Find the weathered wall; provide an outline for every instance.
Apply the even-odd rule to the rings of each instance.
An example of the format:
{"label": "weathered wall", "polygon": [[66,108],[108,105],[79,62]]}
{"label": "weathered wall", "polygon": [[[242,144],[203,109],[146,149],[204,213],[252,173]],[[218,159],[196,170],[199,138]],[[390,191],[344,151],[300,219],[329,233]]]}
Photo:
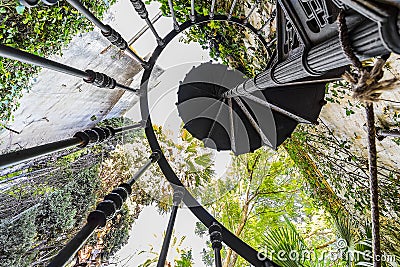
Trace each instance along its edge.
{"label": "weathered wall", "polygon": [[[335,88],[331,87],[327,96],[340,103],[333,103],[329,102],[322,110],[320,117],[334,132],[338,137],[350,139],[355,149],[367,158],[368,156],[368,146],[366,125],[366,116],[365,109],[361,103],[353,99],[349,88],[343,88],[339,87]],[[382,100],[374,104],[375,110],[376,125],[380,127],[385,126],[389,126],[393,128],[400,128],[400,91],[394,90],[392,91],[387,91],[382,94],[381,99],[385,99],[399,102],[395,103]],[[398,139],[387,138],[382,141],[377,141],[378,160],[382,165],[396,169],[399,169],[400,163],[399,145],[395,142]],[[399,77],[400,65],[399,57],[392,56],[389,61],[389,68],[385,70],[385,75],[383,79],[393,78],[395,76]],[[333,90],[337,91],[337,96],[332,96],[335,94]],[[345,93],[339,92],[343,90]]]}

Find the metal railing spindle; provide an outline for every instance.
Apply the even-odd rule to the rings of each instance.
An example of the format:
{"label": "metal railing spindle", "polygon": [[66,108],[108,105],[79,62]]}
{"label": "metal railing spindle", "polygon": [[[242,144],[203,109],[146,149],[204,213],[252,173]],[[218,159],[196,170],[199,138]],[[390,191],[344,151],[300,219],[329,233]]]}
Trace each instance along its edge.
{"label": "metal railing spindle", "polygon": [[191,0],[191,9],[190,18],[193,23],[196,21],[196,17],[195,6],[195,0]]}
{"label": "metal railing spindle", "polygon": [[215,11],[216,0],[212,0],[210,11],[209,17],[212,19],[213,19],[215,14],[214,15]]}
{"label": "metal railing spindle", "polygon": [[242,110],[255,130],[256,130],[260,137],[263,143],[267,145],[272,146],[262,130],[248,110],[242,101],[239,97],[232,97]]}
{"label": "metal railing spindle", "polygon": [[185,192],[178,187],[174,187],[173,200],[173,204],[170,217],[167,228],[159,258],[157,263],[157,267],[164,267],[165,265],[166,258],[168,253],[169,246],[172,236],[174,226],[178,209],[183,197],[184,193]]}
{"label": "metal railing spindle", "polygon": [[62,150],[67,148],[76,147],[76,146],[82,148],[87,146],[88,144],[99,143],[113,136],[117,133],[120,133],[139,128],[143,127],[143,123],[136,124],[115,129],[109,126],[105,127],[96,127],[92,129],[78,132],[72,137],[67,139],[62,140],[45,144],[38,146],[12,152],[6,154],[0,155],[0,168],[4,168],[13,165],[29,160],[32,160],[42,156]]}
{"label": "metal railing spindle", "polygon": [[228,19],[229,21],[232,17],[234,10],[236,6],[237,0],[233,0],[233,2],[231,6],[230,10],[227,17],[228,17]]}
{"label": "metal railing spindle", "polygon": [[214,253],[214,255],[215,267],[222,267],[221,251],[222,247],[222,229],[220,225],[214,222],[209,228],[210,239]]}
{"label": "metal railing spindle", "polygon": [[94,85],[100,88],[106,88],[111,89],[118,88],[128,90],[136,93],[137,90],[118,83],[114,79],[110,77],[105,74],[97,72],[90,70],[83,71],[42,57],[20,50],[1,44],[0,45],[0,57],[2,57],[20,61],[26,63],[45,68],[77,77],[82,78],[86,82]]}
{"label": "metal railing spindle", "polygon": [[170,9],[170,11],[173,21],[173,26],[175,30],[179,32],[180,31],[180,27],[178,23],[176,18],[172,0],[168,0],[168,4]]}
{"label": "metal railing spindle", "polygon": [[274,9],[269,17],[261,27],[258,31],[258,34],[261,34],[264,28],[268,25],[275,19],[276,15],[276,10]]}
{"label": "metal railing spindle", "polygon": [[260,4],[260,0],[256,0],[251,9],[249,13],[244,20],[244,24],[247,24],[250,17],[255,10],[258,5]]}

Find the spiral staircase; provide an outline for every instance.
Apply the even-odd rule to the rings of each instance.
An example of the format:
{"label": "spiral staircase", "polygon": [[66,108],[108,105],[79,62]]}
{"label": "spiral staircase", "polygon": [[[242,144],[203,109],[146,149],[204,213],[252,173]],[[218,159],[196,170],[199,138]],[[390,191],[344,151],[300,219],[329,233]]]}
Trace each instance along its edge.
{"label": "spiral staircase", "polygon": [[[325,84],[339,79],[351,63],[345,49],[350,47],[360,60],[392,53],[400,53],[399,11],[396,1],[334,0],[279,0],[274,11],[261,28],[257,29],[250,23],[249,16],[261,2],[256,1],[248,14],[233,16],[237,0],[232,1],[228,14],[216,14],[216,0],[211,0],[208,15],[197,14],[195,0],[191,0],[187,22],[179,23],[176,17],[173,0],[168,0],[172,25],[171,31],[163,38],[158,34],[152,23],[142,0],[131,0],[136,12],[147,24],[158,44],[148,61],[139,56],[115,30],[98,19],[78,0],[65,0],[101,30],[102,35],[113,44],[138,61],[144,69],[140,88],[131,88],[120,83],[105,74],[90,70],[82,70],[0,44],[0,56],[43,67],[62,73],[78,77],[96,87],[111,89],[119,88],[139,95],[142,121],[138,124],[115,129],[111,127],[98,127],[76,133],[73,137],[31,148],[1,155],[0,164],[2,168],[70,147],[84,147],[90,144],[103,141],[117,134],[138,128],[144,128],[152,152],[150,158],[129,181],[121,184],[105,197],[89,215],[86,224],[53,259],[48,266],[64,266],[97,228],[105,226],[107,221],[115,215],[132,192],[132,186],[152,163],[157,163],[174,190],[171,215],[157,266],[164,266],[179,204],[183,202],[200,221],[208,228],[215,257],[215,266],[222,266],[221,251],[223,243],[254,266],[279,266],[238,238],[214,218],[191,194],[180,181],[164,155],[153,129],[148,99],[148,84],[152,70],[166,47],[182,32],[196,25],[214,21],[223,21],[239,25],[253,32],[265,47],[269,61],[267,69],[253,77],[248,78],[238,71],[230,69],[221,64],[205,63],[192,69],[179,85],[177,107],[185,128],[196,138],[203,141],[206,146],[219,150],[230,150],[237,155],[254,151],[263,145],[275,149],[289,137],[299,123],[315,124],[324,104]],[[339,14],[345,14],[347,20],[348,38],[346,43],[340,38],[336,20]],[[277,37],[268,43],[261,31],[276,19]],[[39,0],[21,0],[28,8],[38,4]],[[48,5],[56,4],[59,0],[41,0]],[[277,47],[273,52],[270,47]]]}

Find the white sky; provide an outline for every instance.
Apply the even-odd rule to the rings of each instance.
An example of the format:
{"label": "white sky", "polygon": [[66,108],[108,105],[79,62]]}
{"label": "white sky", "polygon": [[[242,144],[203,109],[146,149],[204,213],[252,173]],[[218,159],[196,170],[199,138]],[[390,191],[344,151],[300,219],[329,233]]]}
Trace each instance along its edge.
{"label": "white sky", "polygon": [[[157,62],[166,72],[160,78],[160,83],[149,93],[149,100],[153,123],[160,125],[173,132],[175,138],[177,134],[177,130],[181,124],[175,105],[177,101],[177,86],[191,67],[210,60],[208,52],[203,50],[198,44],[194,43],[187,45],[178,41],[179,37],[176,37],[164,50]],[[149,257],[153,258],[155,256],[144,253],[137,256],[138,251],[149,251],[151,246],[159,253],[162,243],[162,236],[168,222],[169,214],[160,215],[152,205],[144,209],[134,224],[130,234],[129,243],[117,253],[116,259],[122,260],[134,255],[129,261],[124,260],[116,266],[137,266],[142,263]],[[205,241],[193,233],[197,220],[185,206],[178,211],[174,234],[178,237],[187,236],[181,248],[192,248],[195,266],[204,266],[200,254],[205,245]],[[129,0],[119,0],[112,8],[114,15],[114,21],[110,24],[117,29],[126,40],[130,40],[145,23],[134,10]],[[149,29],[133,46],[140,56],[144,56],[153,51],[157,44]],[[217,177],[223,176],[229,165],[230,159],[229,152],[220,152],[214,157],[215,169]],[[172,18],[161,17],[154,25],[162,38],[172,30]],[[141,120],[139,108],[137,104],[126,115],[134,120]],[[158,13],[159,3],[152,3],[148,8],[150,19]],[[171,250],[167,258],[171,261],[178,255]],[[195,64],[186,64],[192,62],[198,62]],[[177,67],[180,63],[185,65]]]}

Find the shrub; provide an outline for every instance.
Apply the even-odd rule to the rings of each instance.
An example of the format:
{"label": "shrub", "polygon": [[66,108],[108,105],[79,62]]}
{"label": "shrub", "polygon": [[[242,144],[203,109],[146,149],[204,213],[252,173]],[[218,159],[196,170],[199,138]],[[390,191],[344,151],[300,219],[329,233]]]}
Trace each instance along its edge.
{"label": "shrub", "polygon": [[76,211],[72,205],[72,199],[70,193],[63,190],[58,190],[50,194],[49,194],[41,204],[39,208],[38,215],[35,220],[36,222],[38,233],[40,238],[51,238],[55,237],[59,234],[64,231],[72,228],[75,222],[74,218],[76,214]]}
{"label": "shrub", "polygon": [[25,257],[24,256],[27,250],[29,250],[34,243],[36,235],[36,225],[34,224],[37,210],[33,209],[24,213],[18,220],[7,219],[0,221],[0,267],[21,266],[29,266],[30,261],[29,258]]}

